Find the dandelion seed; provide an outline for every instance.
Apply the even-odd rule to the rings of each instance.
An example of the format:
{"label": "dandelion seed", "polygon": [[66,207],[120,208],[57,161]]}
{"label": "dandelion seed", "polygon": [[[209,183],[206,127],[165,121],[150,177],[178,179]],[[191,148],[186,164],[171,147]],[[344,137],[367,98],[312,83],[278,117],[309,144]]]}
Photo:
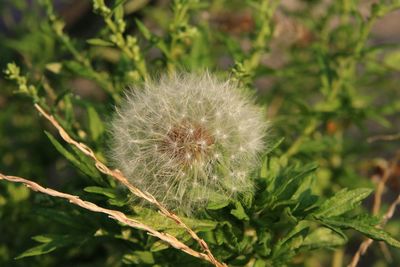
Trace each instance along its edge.
{"label": "dandelion seed", "polygon": [[128,92],[127,96],[118,110],[112,122],[112,135],[110,157],[116,167],[122,171],[132,183],[151,194],[169,208],[188,214],[206,205],[210,195],[218,194],[227,199],[236,197],[241,193],[253,190],[253,181],[245,175],[257,165],[259,152],[263,149],[266,125],[261,112],[247,96],[243,95],[233,82],[221,82],[209,74],[200,75],[190,74],[184,74],[163,78],[158,82],[149,82],[142,88],[137,88],[132,92]]}

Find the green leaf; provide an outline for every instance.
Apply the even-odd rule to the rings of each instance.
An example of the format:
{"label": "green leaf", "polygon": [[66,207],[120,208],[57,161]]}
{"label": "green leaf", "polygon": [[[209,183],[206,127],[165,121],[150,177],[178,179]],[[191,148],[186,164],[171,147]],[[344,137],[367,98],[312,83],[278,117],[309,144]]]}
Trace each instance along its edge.
{"label": "green leaf", "polygon": [[391,53],[386,54],[385,58],[384,59],[384,63],[388,66],[396,70],[400,71],[400,51],[396,51]]}
{"label": "green leaf", "polygon": [[86,42],[92,45],[99,46],[113,46],[113,43],[99,38],[91,38],[93,39],[88,39]]}
{"label": "green leaf", "polygon": [[135,251],[129,254],[125,254],[122,259],[123,263],[128,264],[154,264],[155,262],[154,258],[152,253],[148,251]]}
{"label": "green leaf", "polygon": [[249,218],[244,209],[241,203],[237,201],[235,203],[235,209],[232,209],[230,213],[238,219],[240,220],[249,221]]}
{"label": "green leaf", "polygon": [[270,232],[266,229],[259,229],[257,232],[257,243],[255,247],[255,250],[261,255],[265,257],[269,255],[271,252],[271,241],[272,237]]}
{"label": "green leaf", "polygon": [[277,267],[279,262],[280,264],[284,258],[286,262],[290,259],[296,255],[296,250],[300,248],[303,243],[305,237],[308,233],[310,226],[310,222],[306,221],[300,221],[294,228],[281,239],[277,242],[273,249],[273,254],[272,258],[277,262],[273,265]]}
{"label": "green leaf", "polygon": [[136,19],[135,20],[136,24],[140,32],[142,33],[146,40],[150,40],[152,38],[152,34],[151,32],[140,20]]}
{"label": "green leaf", "polygon": [[52,238],[48,236],[44,235],[40,235],[32,237],[32,239],[40,243],[48,243],[52,241]]}
{"label": "green leaf", "polygon": [[400,249],[400,242],[393,237],[388,233],[382,229],[375,227],[376,219],[366,216],[361,217],[349,218],[340,218],[342,217],[334,218],[324,218],[320,220],[326,224],[335,226],[343,228],[350,228],[362,233],[372,239],[380,241],[384,241],[390,245]]}
{"label": "green leaf", "polygon": [[53,135],[46,131],[45,132],[50,141],[57,150],[60,153],[69,161],[76,167],[78,168],[85,173],[89,172],[81,162],[70,152],[66,149],[55,139]]}
{"label": "green leaf", "polygon": [[50,141],[59,153],[60,153],[77,168],[85,174],[89,176],[90,177],[95,178],[96,181],[101,181],[101,177],[100,175],[95,168],[91,165],[86,164],[86,162],[77,157],[62,146],[49,132],[45,131],[45,133],[49,139]]}
{"label": "green leaf", "polygon": [[78,62],[74,61],[64,61],[63,63],[66,68],[67,69],[72,72],[80,76],[95,80],[96,81],[100,83],[102,87],[104,86],[103,82],[98,78],[100,74],[104,74],[95,71],[92,69]]}
{"label": "green leaf", "polygon": [[293,196],[297,197],[296,191],[300,188],[303,182],[306,182],[306,178],[318,168],[318,164],[312,163],[306,165],[299,170],[296,170],[296,172],[291,172],[287,173],[288,177],[285,175],[280,175],[280,179],[275,181],[276,185],[276,190],[272,191],[279,199],[286,200],[292,199],[294,201]]}
{"label": "green leaf", "polygon": [[170,52],[168,47],[164,40],[157,36],[151,33],[151,31],[139,20],[135,20],[137,26],[140,32],[141,32],[145,39],[149,41],[162,51],[168,59],[170,56]]}
{"label": "green leaf", "polygon": [[210,201],[207,206],[207,209],[212,210],[218,210],[223,208],[229,205],[230,203],[230,201],[228,200],[224,200],[226,201],[216,202]]}
{"label": "green leaf", "polygon": [[[269,165],[268,167],[269,159],[269,154],[277,148],[284,140],[284,138],[281,138],[270,147],[264,154],[260,172],[260,177],[262,178],[266,178],[268,177]],[[278,162],[280,162],[275,158],[274,158],[270,161],[273,161],[279,164]]]}
{"label": "green leaf", "polygon": [[107,202],[111,205],[121,207],[129,203],[130,198],[126,194],[122,194],[121,192],[116,189],[112,188],[99,187],[95,186],[92,186],[84,188],[84,191],[91,193],[107,196],[108,198]]}
{"label": "green leaf", "polygon": [[33,239],[43,244],[33,247],[27,250],[15,258],[15,259],[19,259],[27,257],[35,256],[49,253],[61,247],[64,247],[69,245],[75,243],[80,240],[80,238],[75,236],[76,237],[65,235],[41,235],[39,236],[34,236]]}
{"label": "green leaf", "polygon": [[221,230],[221,234],[218,238],[220,242],[221,241],[232,248],[237,250],[240,246],[237,235],[236,236],[237,231],[234,231],[234,227],[233,226],[230,222],[226,221],[225,221],[220,224],[223,227],[219,228]]}
{"label": "green leaf", "polygon": [[15,258],[17,260],[22,258],[40,255],[49,253],[57,249],[58,247],[58,246],[52,243],[45,243],[47,244],[42,244],[29,249],[24,252]]}
{"label": "green leaf", "polygon": [[89,124],[89,131],[91,136],[94,141],[96,141],[103,135],[104,131],[104,126],[102,121],[96,110],[91,106],[88,106],[87,108],[87,112]]}
{"label": "green leaf", "polygon": [[107,202],[111,205],[115,206],[120,207],[127,205],[129,203],[129,199],[125,198],[119,198],[115,199],[109,199]]}
{"label": "green leaf", "polygon": [[301,221],[297,223],[297,224],[287,235],[280,240],[278,241],[276,246],[277,248],[289,242],[290,240],[299,235],[305,235],[305,233],[307,233],[310,226],[310,222],[306,221]]}
{"label": "green leaf", "polygon": [[[174,222],[170,220],[166,220],[165,217],[161,215],[157,212],[153,210],[146,208],[135,206],[134,208],[135,216],[128,216],[134,219],[141,221],[146,221],[148,225],[152,227],[157,230],[162,231],[172,229],[181,229],[181,227]],[[181,216],[181,218],[184,222],[184,223],[197,232],[205,231],[209,231],[215,228],[218,223],[210,220],[189,218]]]}
{"label": "green leaf", "polygon": [[[171,235],[176,237],[179,240],[183,242],[189,241],[191,238],[191,237],[183,228],[179,227],[180,228],[169,229],[165,231],[167,233]],[[154,243],[153,244],[150,249],[153,252],[160,251],[168,248],[171,246],[167,243],[163,241],[159,240]]]}
{"label": "green leaf", "polygon": [[113,199],[117,197],[117,194],[116,194],[114,189],[100,187],[94,186],[89,186],[91,187],[86,187],[85,186],[84,191],[91,193],[100,194],[108,197],[109,198]]}
{"label": "green leaf", "polygon": [[267,152],[264,152],[264,156],[266,156],[272,152],[276,149],[282,144],[285,139],[285,137],[283,137],[278,140],[265,151]]}
{"label": "green leaf", "polygon": [[115,17],[115,21],[119,22],[117,21],[123,20],[124,13],[124,9],[122,4],[127,0],[119,0],[121,1],[117,1],[117,2],[113,7],[112,12],[113,12]]}
{"label": "green leaf", "polygon": [[56,74],[59,74],[62,68],[62,63],[58,62],[54,62],[46,64],[46,69]]}
{"label": "green leaf", "polygon": [[303,248],[307,250],[323,248],[330,247],[342,246],[343,245],[347,242],[347,238],[346,238],[342,235],[338,234],[334,231],[328,228],[322,227],[320,227],[315,230],[305,237],[305,238],[301,246]]}
{"label": "green leaf", "polygon": [[273,184],[274,180],[275,181],[274,179],[280,171],[282,167],[278,158],[274,157],[269,158],[267,157],[266,157],[263,163],[261,168],[260,177],[266,179],[270,178],[269,184]]}
{"label": "green leaf", "polygon": [[214,193],[210,193],[209,200],[207,207],[208,210],[218,210],[223,208],[229,205],[230,204],[230,200],[225,197],[223,197],[219,194]]}
{"label": "green leaf", "polygon": [[327,218],[337,216],[345,213],[353,209],[360,204],[361,200],[365,199],[373,190],[366,188],[361,188],[357,189],[351,190],[344,189],[335,194],[333,197],[327,200],[322,204],[318,210],[313,213],[318,218],[322,217]]}

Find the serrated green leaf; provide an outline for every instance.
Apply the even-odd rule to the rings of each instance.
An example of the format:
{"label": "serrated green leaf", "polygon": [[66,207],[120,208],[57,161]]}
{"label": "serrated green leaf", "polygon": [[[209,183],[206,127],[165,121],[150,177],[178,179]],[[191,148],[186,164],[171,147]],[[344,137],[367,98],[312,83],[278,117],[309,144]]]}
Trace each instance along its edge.
{"label": "serrated green leaf", "polygon": [[357,189],[351,190],[344,189],[335,194],[333,197],[327,200],[322,204],[318,210],[313,213],[315,217],[321,217],[327,218],[337,216],[345,213],[353,209],[360,204],[361,200],[365,199],[373,190],[366,188],[361,188]]}
{"label": "serrated green leaf", "polygon": [[247,221],[249,220],[249,218],[244,209],[241,203],[237,201],[235,203],[235,209],[232,209],[230,213],[238,219],[240,220]]}
{"label": "serrated green leaf", "polygon": [[301,246],[303,248],[307,250],[330,247],[342,246],[343,245],[347,242],[347,238],[346,238],[332,230],[328,228],[320,227],[322,228],[318,228],[306,236]]}
{"label": "serrated green leaf", "polygon": [[[272,192],[276,195],[278,199],[286,200],[287,199],[292,199],[292,198],[301,185],[305,180],[305,178],[313,172],[318,168],[318,164],[314,163],[313,163],[306,165],[302,168],[300,170],[296,170],[297,173],[289,173],[285,175],[281,175],[280,179],[275,182],[279,182],[280,183],[276,186],[276,190]],[[284,177],[287,175],[292,175],[288,177]]]}
{"label": "serrated green leaf", "polygon": [[297,225],[282,238],[277,242],[273,248],[273,253],[272,258],[274,262],[274,266],[281,266],[282,262],[286,262],[297,254],[296,250],[300,248],[303,243],[305,237],[308,233],[310,226],[310,222],[306,221],[299,221]]}
{"label": "serrated green leaf", "polygon": [[229,246],[233,249],[238,250],[240,247],[240,245],[237,237],[233,228],[232,224],[227,221],[224,222],[220,224],[223,226],[220,228],[222,231],[223,236],[222,234],[223,243],[224,243]]}
{"label": "serrated green leaf", "polygon": [[299,221],[296,226],[277,243],[276,247],[278,248],[283,245],[288,243],[290,240],[299,235],[301,235],[305,236],[306,233],[308,233],[308,230],[310,226],[310,222],[306,221]]}
{"label": "serrated green leaf", "polygon": [[259,229],[257,233],[257,243],[255,247],[255,250],[260,254],[265,257],[269,255],[271,252],[271,241],[272,237],[270,233],[267,229]]}
{"label": "serrated green leaf", "polygon": [[323,223],[343,228],[350,228],[362,233],[372,239],[380,241],[384,241],[390,245],[400,249],[400,242],[393,237],[388,233],[382,229],[375,227],[376,219],[372,218],[365,217],[359,218],[360,217],[352,218],[344,218],[338,217],[336,218],[326,218],[320,219]]}

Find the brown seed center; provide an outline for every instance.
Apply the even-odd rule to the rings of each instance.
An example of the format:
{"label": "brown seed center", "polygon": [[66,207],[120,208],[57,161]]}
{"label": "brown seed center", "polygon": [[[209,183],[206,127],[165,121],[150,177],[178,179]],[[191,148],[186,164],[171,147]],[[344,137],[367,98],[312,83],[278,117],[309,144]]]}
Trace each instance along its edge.
{"label": "brown seed center", "polygon": [[203,160],[209,156],[211,148],[214,143],[214,138],[207,130],[203,125],[195,123],[191,123],[187,121],[184,121],[179,124],[173,126],[168,132],[165,139],[161,142],[160,150],[164,153],[169,155],[173,158],[185,164],[189,164],[194,161],[198,161]]}

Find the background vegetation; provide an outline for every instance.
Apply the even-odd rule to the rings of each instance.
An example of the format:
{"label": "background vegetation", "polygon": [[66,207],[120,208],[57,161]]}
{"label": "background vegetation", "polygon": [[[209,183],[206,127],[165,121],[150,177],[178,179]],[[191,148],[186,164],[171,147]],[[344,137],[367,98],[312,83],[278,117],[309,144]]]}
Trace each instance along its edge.
{"label": "background vegetation", "polygon": [[[398,266],[400,262],[399,244],[400,226],[398,217],[391,218],[383,232],[378,226],[388,208],[399,192],[400,165],[398,156],[400,100],[399,80],[400,62],[399,36],[383,37],[390,26],[386,19],[399,12],[400,0],[363,1],[351,0],[331,1],[225,0],[203,1],[198,0],[150,1],[145,0],[39,1],[7,0],[0,3],[0,66],[5,76],[0,81],[0,169],[2,173],[29,178],[49,187],[74,194],[103,206],[123,211],[161,231],[166,231],[195,248],[199,247],[181,228],[152,210],[131,206],[129,193],[95,168],[93,162],[76,149],[63,142],[53,127],[38,115],[32,104],[36,103],[52,113],[73,138],[90,146],[101,160],[106,163],[108,121],[125,88],[161,74],[184,70],[194,72],[207,69],[224,79],[233,78],[256,93],[258,104],[267,107],[267,115],[273,126],[270,149],[264,153],[262,164],[254,178],[259,186],[255,196],[244,196],[240,202],[222,203],[214,200],[200,217],[185,220],[210,246],[216,258],[233,266],[343,266],[348,264],[365,235],[388,243],[374,243],[360,262],[360,266]],[[200,266],[208,264],[172,248],[143,232],[119,224],[102,215],[75,207],[62,200],[34,192],[21,185],[0,181],[0,266]],[[360,202],[372,192],[376,192],[359,207]]]}

